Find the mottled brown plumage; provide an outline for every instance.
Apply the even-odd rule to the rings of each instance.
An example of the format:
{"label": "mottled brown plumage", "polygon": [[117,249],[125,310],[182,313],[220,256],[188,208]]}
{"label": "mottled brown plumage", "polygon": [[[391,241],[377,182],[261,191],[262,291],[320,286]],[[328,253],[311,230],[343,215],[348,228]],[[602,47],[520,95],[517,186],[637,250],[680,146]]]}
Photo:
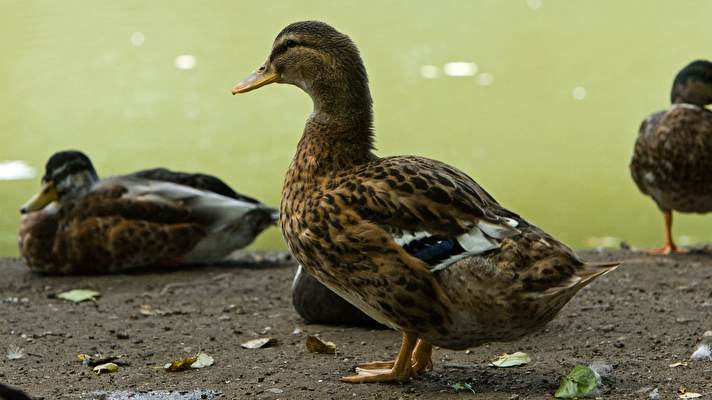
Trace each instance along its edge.
{"label": "mottled brown plumage", "polygon": [[676,77],[671,93],[672,104],[667,110],[656,112],[645,119],[640,127],[630,166],[631,175],[641,192],[652,197],[665,217],[665,244],[662,248],[652,250],[653,253],[671,253],[685,251],[675,245],[671,235],[672,211],[684,212],[705,213],[712,211],[712,113],[704,107],[712,102],[712,63],[705,61],[695,61],[681,70]]}
{"label": "mottled brown plumage", "polygon": [[275,222],[276,211],[254,200],[246,201],[236,199],[239,195],[226,192],[230,197],[216,194],[209,188],[231,189],[217,178],[201,174],[193,175],[161,169],[143,171],[126,176],[112,177],[99,181],[90,160],[80,152],[66,151],[55,154],[48,162],[43,182],[43,194],[31,201],[20,224],[19,237],[20,252],[29,267],[38,272],[54,274],[89,273],[105,273],[152,265],[173,266],[185,263],[215,262],[231,252],[248,244],[264,229]]}
{"label": "mottled brown plumage", "polygon": [[586,265],[567,247],[501,205],[464,172],[438,161],[414,156],[378,157],[372,153],[371,100],[365,69],[356,48],[349,38],[321,22],[303,22],[289,25],[276,38],[268,62],[234,88],[233,93],[245,92],[272,82],[289,83],[304,89],[315,104],[284,182],[281,205],[281,228],[292,253],[311,274],[371,317],[403,333],[403,343],[396,361],[362,364],[358,375],[344,378],[348,382],[403,380],[431,366],[431,344],[458,350],[490,341],[513,340],[544,326],[577,291],[598,276],[613,269],[616,265]]}

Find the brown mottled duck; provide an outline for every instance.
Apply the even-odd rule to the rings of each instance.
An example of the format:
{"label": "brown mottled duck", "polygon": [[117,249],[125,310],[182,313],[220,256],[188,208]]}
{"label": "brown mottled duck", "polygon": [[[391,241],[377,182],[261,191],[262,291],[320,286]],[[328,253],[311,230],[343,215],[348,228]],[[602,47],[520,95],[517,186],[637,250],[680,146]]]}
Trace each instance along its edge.
{"label": "brown mottled duck", "polygon": [[111,177],[100,180],[89,158],[79,151],[63,151],[55,154],[48,160],[42,182],[42,191],[22,207],[23,216],[19,231],[19,252],[31,270],[49,274],[108,273],[145,266],[174,266],[182,264],[199,264],[219,261],[231,252],[247,245],[267,227],[276,223],[278,211],[253,199],[238,194],[218,178],[209,175],[174,172],[163,168],[142,171],[129,175]]}
{"label": "brown mottled duck", "polygon": [[453,349],[463,349],[493,341],[515,340],[542,327],[582,288],[617,265],[584,263],[568,247],[504,207],[462,171],[439,161],[413,156],[377,157],[373,152],[372,103],[366,70],[356,47],[349,37],[322,22],[307,21],[290,24],[276,36],[267,62],[234,87],[232,93],[243,93],[274,82],[296,85],[312,97],[314,106],[284,181],[280,214],[281,229],[293,255],[312,275],[374,319],[402,333],[402,345],[395,361],[360,364],[355,375],[342,378],[346,383],[403,381],[431,367],[432,345]]}
{"label": "brown mottled duck", "polygon": [[675,77],[671,92],[671,105],[668,109],[654,113],[647,117],[640,126],[630,166],[631,175],[641,192],[652,197],[664,216],[665,232],[665,242],[663,247],[651,250],[651,254],[664,254],[679,253],[687,251],[675,245],[672,234],[672,212],[695,213],[706,213],[712,211],[712,112],[704,107],[712,103],[712,61],[697,60],[684,67]]}

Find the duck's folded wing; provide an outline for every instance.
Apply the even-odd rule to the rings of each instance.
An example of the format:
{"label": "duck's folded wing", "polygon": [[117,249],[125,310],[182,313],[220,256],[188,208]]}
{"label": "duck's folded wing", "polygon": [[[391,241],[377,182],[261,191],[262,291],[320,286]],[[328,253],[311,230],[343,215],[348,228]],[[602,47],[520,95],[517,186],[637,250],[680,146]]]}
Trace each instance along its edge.
{"label": "duck's folded wing", "polygon": [[[215,193],[165,181],[159,181],[128,177],[118,177],[113,179],[108,179],[101,184],[109,186],[124,188],[124,194],[115,202],[140,210],[169,210],[176,216],[184,214],[183,218],[187,221],[204,225],[208,230],[218,230],[225,226],[233,224],[248,213],[258,210],[263,211],[275,211],[262,204],[223,196]],[[148,215],[141,213],[144,218],[153,218]]]}
{"label": "duck's folded wing", "polygon": [[156,168],[138,171],[127,176],[146,179],[171,182],[182,185],[188,186],[196,189],[208,191],[232,198],[256,204],[260,202],[254,198],[238,193],[223,181],[215,176],[199,173],[187,173],[178,171],[174,171],[164,168]]}
{"label": "duck's folded wing", "polygon": [[440,162],[420,157],[392,157],[365,166],[325,195],[323,199],[334,214],[338,213],[341,206],[355,211],[359,217],[377,224],[392,234],[393,239],[410,253],[431,265],[436,266],[449,259],[451,263],[455,258],[470,254],[480,254],[498,247],[501,240],[519,233],[517,216],[501,207],[492,197],[463,172]]}

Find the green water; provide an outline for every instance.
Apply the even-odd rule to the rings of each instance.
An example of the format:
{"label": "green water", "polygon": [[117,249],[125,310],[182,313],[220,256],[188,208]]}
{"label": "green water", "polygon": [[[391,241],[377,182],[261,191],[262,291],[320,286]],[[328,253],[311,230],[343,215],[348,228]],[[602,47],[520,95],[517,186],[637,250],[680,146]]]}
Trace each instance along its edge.
{"label": "green water", "polygon": [[[265,59],[275,34],[289,22],[305,19],[323,19],[349,34],[359,45],[370,75],[374,97],[378,154],[417,154],[444,160],[470,173],[501,202],[574,247],[592,246],[600,236],[625,239],[635,246],[658,245],[662,239],[662,219],[651,200],[639,194],[629,176],[627,165],[639,123],[646,114],[665,107],[673,74],[689,60],[712,56],[711,24],[712,2],[543,0],[537,9],[537,1],[322,1],[278,2],[216,1],[24,1],[3,2],[0,43],[0,160],[23,160],[40,170],[49,154],[59,149],[78,148],[89,154],[101,175],[117,174],[159,165],[182,170],[199,170],[217,174],[243,192],[277,205],[282,179],[311,106],[309,98],[294,87],[273,85],[246,95],[231,97],[229,88]],[[0,255],[16,255],[15,235],[19,205],[38,188],[38,177],[30,180],[0,181]],[[421,65],[441,65],[453,61],[472,62],[495,79],[489,87],[478,84],[478,77],[424,79],[420,72]],[[686,216],[676,219],[675,234],[690,242],[712,241],[708,217]],[[277,230],[273,228],[260,237],[253,248],[284,248]],[[183,53],[194,56],[197,64],[190,70],[176,69],[175,58]],[[586,96],[579,101],[571,94],[576,86],[585,88]]]}

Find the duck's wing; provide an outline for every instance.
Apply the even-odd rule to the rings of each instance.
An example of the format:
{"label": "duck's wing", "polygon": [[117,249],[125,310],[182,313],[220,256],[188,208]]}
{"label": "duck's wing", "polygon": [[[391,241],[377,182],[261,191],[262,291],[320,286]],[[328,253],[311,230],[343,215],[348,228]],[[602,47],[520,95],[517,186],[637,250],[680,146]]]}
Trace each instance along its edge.
{"label": "duck's wing", "polygon": [[648,193],[648,185],[651,181],[650,170],[655,167],[654,153],[657,146],[657,142],[656,133],[660,122],[666,114],[667,110],[659,111],[648,116],[641,124],[638,131],[638,135],[635,143],[633,156],[629,168],[633,179],[640,191],[646,194]]}
{"label": "duck's wing", "polygon": [[712,178],[712,161],[709,156],[712,151],[712,112],[701,107],[687,104],[675,104],[667,110],[652,114],[641,124],[630,166],[631,175],[641,191],[653,197],[661,209],[676,209],[681,206],[686,207],[690,206],[677,201],[674,197],[691,196],[708,196]]}
{"label": "duck's wing", "polygon": [[520,223],[517,215],[508,211],[466,174],[446,164],[426,158],[403,156],[382,159],[368,164],[340,179],[333,180],[322,201],[326,202],[326,209],[338,214],[340,207],[352,209],[363,219],[373,222],[391,234],[394,240],[408,252],[435,268],[441,268],[467,255],[479,254],[498,248],[501,240],[520,233],[516,226]]}
{"label": "duck's wing", "polygon": [[139,178],[170,182],[191,187],[196,189],[208,191],[222,195],[231,198],[257,204],[259,201],[248,196],[238,193],[222,180],[214,176],[201,173],[187,173],[178,171],[174,171],[164,168],[154,168],[152,169],[143,170],[127,175]]}
{"label": "duck's wing", "polygon": [[206,236],[206,228],[192,217],[190,209],[178,203],[151,201],[144,201],[127,197],[128,190],[125,186],[104,184],[88,194],[61,207],[59,217],[61,223],[54,238],[53,251],[54,257],[62,261],[50,272],[71,273],[103,273],[132,268],[140,266],[162,264],[175,264],[201,240]]}
{"label": "duck's wing", "polygon": [[[169,181],[152,180],[129,176],[121,176],[102,180],[95,189],[100,191],[109,188],[123,188],[124,192],[116,202],[121,203],[123,207],[134,209],[165,208],[173,210],[180,210],[187,213],[186,217],[190,222],[200,224],[210,231],[220,230],[224,227],[233,224],[243,218],[249,213],[257,212],[273,214],[277,211],[263,204],[228,197],[212,192],[174,183]],[[142,219],[152,219],[150,215],[140,213]]]}

